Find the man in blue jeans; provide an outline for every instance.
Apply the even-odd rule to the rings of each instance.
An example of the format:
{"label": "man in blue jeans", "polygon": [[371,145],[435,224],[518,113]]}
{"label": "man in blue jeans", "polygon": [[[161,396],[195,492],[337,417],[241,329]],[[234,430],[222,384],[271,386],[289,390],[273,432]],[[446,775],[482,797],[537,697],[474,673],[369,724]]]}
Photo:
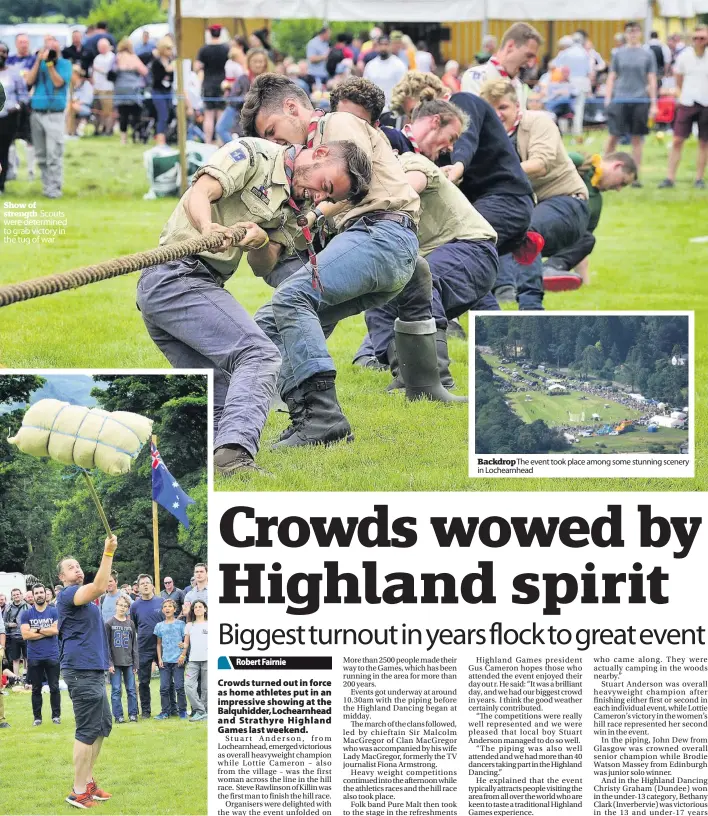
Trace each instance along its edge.
{"label": "man in blue jeans", "polygon": [[130,616],[137,629],[137,638],[139,662],[138,666],[139,694],[142,719],[147,719],[151,718],[151,694],[150,683],[153,663],[157,663],[157,639],[154,633],[155,626],[165,618],[162,612],[162,598],[155,595],[152,577],[146,574],[140,574],[138,578],[138,585],[139,597],[132,604],[130,608]]}
{"label": "man in blue jeans", "polygon": [[[318,118],[306,93],[285,77],[267,73],[257,78],[247,96],[240,120],[246,134],[255,134],[281,144],[324,145],[344,137],[355,142],[372,161],[372,179],[367,197],[352,208],[322,206],[317,221],[333,217],[337,233],[316,257],[321,286],[313,288],[310,269],[305,265],[277,286],[271,303],[257,312],[256,321],[281,351],[282,362],[278,387],[289,408],[292,424],[275,447],[279,449],[352,440],[351,428],[338,403],[334,386],[336,370],[325,340],[340,320],[391,300],[402,291],[414,273],[418,251],[417,227],[420,203],[385,137],[363,120],[349,113],[332,113]],[[274,267],[283,249],[274,244],[270,257],[255,273],[268,274]],[[431,326],[420,326],[421,336],[435,334],[434,321]]]}
{"label": "man in blue jeans", "polygon": [[64,587],[57,599],[58,623],[61,671],[73,705],[75,720],[75,739],[73,752],[74,772],[73,790],[66,798],[66,802],[78,808],[94,807],[95,801],[109,800],[112,795],[99,788],[93,776],[93,769],[105,737],[109,736],[112,728],[111,712],[105,688],[105,674],[108,668],[108,653],[104,627],[99,607],[94,603],[106,590],[118,539],[114,535],[106,538],[102,560],[93,582],[84,586],[84,573],[78,561],[70,557],[63,558],[57,565],[57,574]]}
{"label": "man in blue jeans", "polygon": [[[137,302],[149,334],[174,367],[214,369],[214,463],[222,475],[256,467],[254,462],[276,384],[281,359],[277,348],[224,286],[236,269],[246,251],[251,269],[270,251],[269,241],[289,242],[301,233],[296,221],[297,202],[354,199],[364,195],[371,177],[371,165],[364,152],[347,139],[311,150],[281,147],[259,139],[242,139],[222,147],[196,172],[194,184],[183,196],[159,237],[162,245],[213,234],[222,234],[224,242],[217,250],[146,268],[138,284]],[[232,227],[239,223],[248,230],[240,243],[234,245]]]}

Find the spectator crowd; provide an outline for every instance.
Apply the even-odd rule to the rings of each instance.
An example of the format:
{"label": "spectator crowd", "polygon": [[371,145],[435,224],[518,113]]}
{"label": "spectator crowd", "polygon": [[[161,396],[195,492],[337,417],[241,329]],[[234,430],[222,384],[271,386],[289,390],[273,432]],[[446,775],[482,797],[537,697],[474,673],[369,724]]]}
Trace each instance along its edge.
{"label": "spectator crowd", "polygon": [[[110,686],[111,710],[116,723],[137,722],[139,714],[145,719],[152,718],[151,679],[160,674],[160,711],[154,718],[162,721],[174,716],[186,720],[191,708],[190,722],[207,719],[208,572],[205,563],[197,563],[188,587],[179,589],[170,575],[163,579],[164,589],[157,595],[150,575],[140,574],[133,583],[119,584],[117,574],[112,571],[105,594],[96,600],[104,623],[109,662],[106,682]],[[32,589],[13,588],[9,597],[0,593],[0,662],[2,666],[0,692],[0,728],[10,727],[5,717],[3,697],[11,688],[30,691],[34,727],[43,724],[42,691],[47,687],[52,723],[61,722],[60,665],[62,642],[57,604],[64,587],[60,584],[52,587],[32,578]],[[127,717],[122,700],[123,687],[127,700]]]}
{"label": "spectator crowd", "polygon": [[[273,48],[267,28],[232,39],[220,25],[210,26],[185,78],[184,89],[190,138],[219,145],[241,135],[240,112],[246,95],[255,78],[267,72],[283,73],[307,93],[317,108],[328,110],[330,92],[351,76],[364,76],[384,91],[383,121],[403,125],[405,116],[391,108],[393,89],[410,70],[437,74],[450,94],[462,91],[478,93],[487,80],[508,77],[529,110],[543,110],[579,143],[586,128],[608,127],[607,154],[612,153],[619,142],[630,143],[635,164],[640,168],[644,138],[651,129],[674,131],[664,188],[673,188],[684,142],[697,127],[700,141],[695,183],[701,189],[708,148],[708,30],[700,25],[692,35],[675,33],[663,43],[655,30],[643,45],[641,25],[629,22],[624,32],[616,34],[613,52],[603,57],[583,29],[560,38],[554,51],[539,59],[540,40],[523,53],[510,53],[508,43],[500,48],[494,36],[486,36],[465,71],[454,59],[438,66],[431,47],[422,41],[415,44],[404,32],[373,27],[369,32],[333,34],[326,24],[307,42],[305,58],[298,60]],[[72,34],[71,43],[62,49],[55,36],[46,36],[43,48],[32,54],[28,35],[18,34],[12,47],[0,42],[0,80],[7,98],[0,120],[0,194],[17,173],[16,140],[24,143],[29,178],[33,179],[35,164],[40,168],[44,196],[60,198],[63,185],[63,156],[65,140],[90,134],[111,136],[117,129],[124,144],[131,133],[133,140],[160,145],[176,141],[176,48],[169,34],[157,41],[145,29],[138,43],[126,37],[117,41],[104,22]]]}

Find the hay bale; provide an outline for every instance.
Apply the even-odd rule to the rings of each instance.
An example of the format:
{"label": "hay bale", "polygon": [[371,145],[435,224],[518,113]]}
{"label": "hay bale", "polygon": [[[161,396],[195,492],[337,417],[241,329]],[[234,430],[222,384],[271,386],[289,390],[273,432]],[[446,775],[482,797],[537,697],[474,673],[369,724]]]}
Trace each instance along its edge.
{"label": "hay bale", "polygon": [[25,415],[19,432],[8,441],[27,454],[37,457],[47,457],[66,465],[74,465],[88,470],[96,468],[110,475],[121,475],[129,472],[132,462],[151,435],[153,421],[141,415],[122,411],[110,412],[97,408],[87,408],[52,399],[43,399],[31,406]]}

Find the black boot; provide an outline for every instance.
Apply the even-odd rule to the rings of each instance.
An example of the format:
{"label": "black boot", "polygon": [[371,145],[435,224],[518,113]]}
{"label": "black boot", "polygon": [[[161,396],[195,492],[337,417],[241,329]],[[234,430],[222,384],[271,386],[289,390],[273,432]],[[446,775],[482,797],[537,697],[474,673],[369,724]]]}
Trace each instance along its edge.
{"label": "black boot", "polygon": [[290,437],[296,429],[304,413],[305,407],[305,401],[304,394],[301,388],[297,387],[284,396],[290,418],[290,425],[280,434],[279,441],[282,441]]}
{"label": "black boot", "polygon": [[400,376],[405,384],[406,396],[410,401],[423,398],[443,402],[468,402],[468,398],[450,394],[440,383],[436,345],[436,329],[434,320],[412,321],[405,322],[397,319],[395,325],[397,355],[400,367]]}
{"label": "black boot", "polygon": [[261,468],[257,466],[252,456],[246,449],[239,445],[227,445],[217,448],[214,454],[214,464],[219,475],[225,477],[241,472],[250,472],[248,471],[265,472]]}
{"label": "black boot", "polygon": [[343,414],[337,399],[333,376],[316,375],[302,383],[301,388],[304,404],[291,433],[273,446],[274,451],[309,445],[328,445],[343,440],[350,441],[354,439],[349,422]]}
{"label": "black boot", "polygon": [[387,357],[391,374],[393,379],[387,387],[387,391],[392,391],[406,388],[400,376],[400,372],[395,340],[392,340],[389,344],[387,350]]}
{"label": "black boot", "polygon": [[379,361],[375,356],[371,355],[360,357],[353,360],[353,365],[361,367],[370,370],[377,371],[377,372],[386,370],[387,366]]}
{"label": "black boot", "polygon": [[444,388],[450,390],[455,387],[455,382],[450,370],[450,360],[448,348],[447,333],[446,329],[437,329],[436,334],[436,346],[438,365],[438,369],[441,383]]}

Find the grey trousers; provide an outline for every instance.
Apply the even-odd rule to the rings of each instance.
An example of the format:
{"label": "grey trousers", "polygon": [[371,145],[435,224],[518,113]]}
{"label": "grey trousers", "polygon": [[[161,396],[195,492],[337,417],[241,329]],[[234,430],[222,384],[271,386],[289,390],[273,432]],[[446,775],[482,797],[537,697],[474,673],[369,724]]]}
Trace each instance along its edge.
{"label": "grey trousers", "polygon": [[137,304],[151,337],[174,368],[214,369],[214,449],[227,444],[239,444],[255,456],[274,392],[280,366],[280,356],[276,347],[232,295],[224,289],[218,278],[198,257],[191,257],[145,269],[138,284]]}
{"label": "grey trousers", "polygon": [[[208,661],[188,661],[185,674],[185,689],[187,698],[193,712],[206,713],[207,709],[208,669]],[[201,695],[198,694],[198,688],[201,677]]]}
{"label": "grey trousers", "polygon": [[44,196],[56,198],[62,195],[63,175],[63,161],[65,137],[65,116],[63,112],[43,112],[33,111],[30,120],[32,139],[36,154],[36,159],[40,169]]}

